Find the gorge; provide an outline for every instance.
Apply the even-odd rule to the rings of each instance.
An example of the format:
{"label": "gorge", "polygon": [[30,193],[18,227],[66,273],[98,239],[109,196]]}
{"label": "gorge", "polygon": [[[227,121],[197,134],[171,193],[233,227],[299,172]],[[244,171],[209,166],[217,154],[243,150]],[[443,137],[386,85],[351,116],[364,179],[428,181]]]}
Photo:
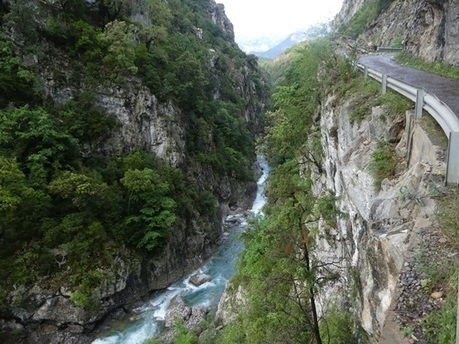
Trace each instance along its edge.
{"label": "gorge", "polygon": [[[99,330],[116,319],[129,318],[147,296],[170,287],[211,258],[225,235],[223,223],[227,216],[249,210],[256,194],[256,144],[270,165],[271,174],[266,187],[265,217],[252,219],[243,236],[246,248],[220,301],[216,316],[208,316],[195,327],[169,317],[170,336],[155,338],[143,337],[137,342],[230,343],[454,343],[457,308],[457,191],[444,185],[447,139],[429,115],[414,120],[412,103],[391,92],[381,95],[380,85],[366,79],[351,66],[361,54],[374,53],[380,45],[404,50],[399,60],[431,62],[431,71],[446,71],[457,77],[457,15],[459,7],[454,1],[392,1],[386,0],[346,1],[334,22],[333,36],[301,43],[269,63],[240,51],[234,42],[234,31],[221,6],[212,0],[73,1],[0,1],[0,247],[0,341],[6,343],[88,343],[101,340]],[[114,342],[128,341],[111,333]]]}

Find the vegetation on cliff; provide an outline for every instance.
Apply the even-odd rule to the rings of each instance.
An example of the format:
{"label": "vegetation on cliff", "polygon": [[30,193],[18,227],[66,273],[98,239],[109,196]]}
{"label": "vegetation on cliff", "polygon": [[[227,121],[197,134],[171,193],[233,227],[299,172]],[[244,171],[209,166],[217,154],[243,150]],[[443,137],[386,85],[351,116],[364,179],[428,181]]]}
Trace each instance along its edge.
{"label": "vegetation on cliff", "polygon": [[[254,114],[247,115],[267,93],[255,59],[247,56],[238,49],[231,36],[212,20],[208,13],[211,1],[172,0],[118,1],[0,1],[0,23],[4,31],[0,33],[0,219],[0,290],[1,310],[5,312],[11,301],[8,297],[14,286],[34,284],[37,280],[51,288],[64,280],[72,292],[72,299],[78,306],[97,310],[97,299],[91,297],[101,282],[112,280],[108,267],[114,268],[118,256],[129,255],[131,260],[159,253],[177,226],[191,227],[191,221],[201,221],[203,228],[211,227],[212,222],[220,223],[214,194],[183,173],[187,166],[195,163],[207,164],[214,176],[227,176],[243,182],[253,180],[254,136],[259,128]],[[122,124],[97,103],[97,92],[104,88],[122,88],[137,78],[161,101],[172,101],[180,107],[186,129],[186,162],[177,168],[169,167],[143,147],[128,147],[118,156],[97,150],[99,144]],[[52,70],[52,80],[58,88],[75,90],[73,96],[57,100],[45,95],[42,72]],[[242,69],[254,87],[242,91],[238,78]]]}
{"label": "vegetation on cliff", "polygon": [[[356,73],[348,62],[335,55],[330,45],[323,42],[309,42],[301,47],[295,47],[290,56],[279,59],[286,71],[273,97],[275,110],[267,115],[266,144],[264,151],[272,165],[272,172],[266,192],[268,203],[265,209],[265,218],[256,222],[246,234],[246,246],[232,290],[237,290],[240,285],[247,300],[236,321],[225,327],[219,340],[226,343],[289,342],[340,343],[365,342],[368,336],[359,328],[359,320],[348,312],[352,305],[358,303],[360,288],[358,271],[348,271],[354,280],[349,286],[348,293],[342,293],[339,306],[331,304],[318,306],[317,293],[323,287],[338,282],[342,276],[331,273],[329,269],[335,262],[317,260],[314,243],[317,236],[327,234],[317,229],[320,220],[322,230],[328,226],[332,229],[340,217],[347,215],[339,213],[333,193],[318,198],[312,192],[311,167],[320,173],[322,166],[321,142],[318,122],[321,115],[318,111],[322,95],[332,94],[336,96],[335,103],[351,102],[349,119],[354,125],[370,117],[372,107],[383,106],[386,110],[377,116],[389,116],[393,119],[402,118],[411,105],[409,101],[391,91],[381,96],[380,85]],[[458,260],[453,256],[450,263],[446,258],[439,273],[437,261],[431,262],[425,267],[431,277],[440,279],[425,289],[430,294],[435,283],[437,290],[442,284],[449,293],[444,308],[423,318],[423,327],[431,342],[450,343],[454,335],[455,326],[457,269],[454,264]],[[380,188],[383,179],[395,179],[400,172],[401,159],[395,153],[395,143],[383,137],[376,144],[368,165],[368,170],[373,176],[376,191]],[[452,207],[442,206],[441,217],[448,219],[439,225],[448,231],[449,243],[456,247],[457,239],[454,229],[457,222],[451,211]],[[326,312],[317,317],[317,307]],[[333,295],[326,300],[332,303]]]}
{"label": "vegetation on cliff", "polygon": [[[242,285],[247,297],[247,305],[236,321],[224,329],[220,339],[224,343],[285,343],[326,342],[335,343],[356,342],[359,335],[356,330],[358,326],[349,313],[339,308],[329,307],[325,314],[318,311],[319,305],[316,296],[319,289],[341,278],[329,269],[333,263],[319,261],[314,253],[318,222],[322,220],[332,225],[339,213],[336,208],[334,195],[315,196],[312,191],[311,168],[320,168],[321,157],[320,134],[317,124],[319,114],[317,112],[321,93],[330,86],[329,82],[343,76],[351,70],[334,52],[331,43],[325,40],[308,43],[295,52],[285,73],[285,81],[278,87],[274,96],[274,111],[268,115],[264,152],[271,163],[272,171],[266,191],[267,201],[264,218],[256,221],[246,235],[246,250],[240,262],[239,272],[233,283]],[[317,80],[320,67],[333,69],[337,74],[323,83]]]}

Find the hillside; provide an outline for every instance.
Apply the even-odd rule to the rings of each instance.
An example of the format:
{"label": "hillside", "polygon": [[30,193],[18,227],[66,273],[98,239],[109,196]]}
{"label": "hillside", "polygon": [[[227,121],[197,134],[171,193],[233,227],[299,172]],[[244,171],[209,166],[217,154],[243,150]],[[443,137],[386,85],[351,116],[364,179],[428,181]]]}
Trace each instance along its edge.
{"label": "hillside", "polygon": [[256,186],[254,181],[255,139],[261,134],[262,113],[269,104],[267,83],[259,71],[256,60],[240,51],[234,41],[233,29],[221,6],[210,0],[83,1],[17,1],[1,0],[0,5],[0,243],[0,342],[5,343],[88,343],[93,330],[107,317],[122,313],[138,300],[153,291],[164,288],[210,256],[222,236],[222,218],[231,211],[247,209],[252,202]]}

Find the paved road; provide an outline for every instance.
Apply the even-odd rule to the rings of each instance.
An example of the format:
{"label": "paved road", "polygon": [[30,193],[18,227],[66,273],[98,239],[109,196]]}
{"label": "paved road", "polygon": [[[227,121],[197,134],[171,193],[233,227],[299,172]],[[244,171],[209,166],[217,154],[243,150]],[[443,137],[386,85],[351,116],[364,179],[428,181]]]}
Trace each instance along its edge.
{"label": "paved road", "polygon": [[446,104],[447,104],[459,119],[459,81],[454,79],[443,77],[401,65],[392,60],[394,54],[375,54],[373,55],[365,55],[360,58],[360,63],[387,75],[411,85],[417,88],[423,88],[430,93],[435,95]]}

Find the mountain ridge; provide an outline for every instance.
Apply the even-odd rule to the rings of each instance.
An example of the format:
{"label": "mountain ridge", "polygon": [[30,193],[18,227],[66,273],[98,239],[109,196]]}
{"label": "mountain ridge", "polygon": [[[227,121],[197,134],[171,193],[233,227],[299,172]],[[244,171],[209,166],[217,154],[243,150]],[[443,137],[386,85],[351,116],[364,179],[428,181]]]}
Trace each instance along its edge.
{"label": "mountain ridge", "polygon": [[249,54],[264,58],[272,59],[296,44],[304,41],[322,37],[331,32],[331,27],[330,23],[319,23],[293,32],[283,39],[258,38],[247,42],[238,43],[243,51]]}

